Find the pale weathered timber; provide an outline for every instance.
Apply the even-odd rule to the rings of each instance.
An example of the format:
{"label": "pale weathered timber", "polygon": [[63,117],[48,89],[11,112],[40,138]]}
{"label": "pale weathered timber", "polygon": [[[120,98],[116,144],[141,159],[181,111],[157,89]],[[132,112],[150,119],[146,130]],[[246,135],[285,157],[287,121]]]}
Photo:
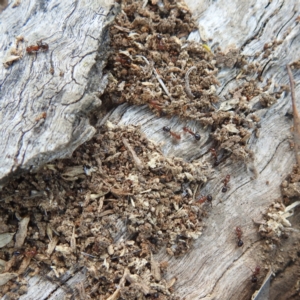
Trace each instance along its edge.
{"label": "pale weathered timber", "polygon": [[[293,121],[285,114],[291,111],[291,100],[289,94],[283,94],[276,104],[266,109],[261,109],[257,112],[261,119],[260,137],[251,136],[248,146],[255,154],[254,162],[250,164],[228,160],[217,168],[214,175],[201,192],[206,195],[208,191],[214,196],[213,205],[206,220],[207,227],[188,254],[178,259],[171,258],[162,251],[156,258],[158,261],[167,260],[169,264],[167,279],[177,276],[178,280],[174,288],[180,299],[250,299],[253,289],[250,279],[251,275],[249,268],[255,268],[256,264],[264,266],[261,246],[263,242],[257,234],[257,230],[251,219],[262,220],[262,214],[273,201],[280,196],[280,184],[295,163],[295,154],[290,149],[289,141],[292,137],[290,129]],[[250,60],[256,61],[262,64],[263,87],[267,79],[273,80],[269,90],[271,93],[277,84],[289,84],[285,65],[299,59],[300,27],[295,18],[299,15],[300,4],[296,1],[261,1],[257,0],[243,1],[187,1],[198,21],[202,39],[212,46],[219,45],[223,51],[232,46],[242,50],[243,54],[248,55]],[[165,155],[175,155],[190,160],[209,156],[208,151],[210,144],[209,132],[195,122],[187,122],[190,127],[202,135],[201,142],[196,144],[192,138],[179,144],[168,142],[160,129],[167,124],[178,129],[187,123],[175,118],[171,119],[158,118],[146,108],[123,105],[107,115],[106,119],[121,124],[130,124],[141,125],[141,130],[151,139],[161,144]],[[64,291],[56,285],[32,277],[29,281],[29,292],[20,299],[61,299]],[[219,76],[220,83],[219,93],[221,97],[235,86],[251,78],[247,77],[237,82],[235,79],[238,74],[234,68],[223,69]],[[262,51],[264,44],[280,38],[284,42],[266,59],[261,55],[256,58],[252,57],[257,51]],[[234,230],[235,226],[242,226],[244,245],[241,249],[237,247]],[[227,174],[231,174],[230,189],[226,194],[221,193],[222,181]],[[299,72],[294,72],[297,102],[299,106],[300,91],[299,87],[300,77]],[[190,38],[200,39],[199,32],[194,32]],[[257,99],[253,99],[250,103],[255,106]],[[43,293],[36,294],[42,286]],[[72,286],[71,280],[66,283]]]}
{"label": "pale weathered timber", "polygon": [[[1,154],[0,173],[0,184],[9,176],[19,171],[35,169],[47,162],[59,157],[65,157],[72,153],[75,148],[92,137],[95,132],[94,127],[90,125],[88,114],[102,105],[99,98],[105,86],[106,82],[102,72],[107,54],[108,36],[107,27],[114,15],[112,8],[113,1],[99,0],[88,2],[71,0],[67,1],[34,1],[26,0],[24,1],[10,1],[9,6],[1,13],[0,22],[0,87],[0,150]],[[26,54],[26,47],[37,44],[41,40],[49,45],[49,51]]]}
{"label": "pale weathered timber", "polygon": [[[195,243],[189,254],[179,259],[170,258],[163,252],[156,257],[158,261],[168,260],[170,265],[167,275],[167,280],[175,276],[179,279],[175,286],[175,290],[180,299],[249,299],[254,290],[251,281],[251,270],[257,265],[267,267],[262,261],[270,254],[263,254],[261,250],[262,241],[252,220],[262,220],[262,215],[275,199],[281,197],[280,184],[296,162],[295,153],[290,148],[292,120],[287,116],[291,113],[292,101],[289,93],[284,93],[272,107],[255,112],[261,117],[261,126],[259,139],[253,134],[247,146],[255,153],[254,163],[248,164],[228,160],[217,168],[214,176],[201,191],[202,195],[213,194],[213,206],[206,221],[207,227],[202,235]],[[289,84],[286,65],[300,59],[300,25],[296,21],[300,8],[300,3],[296,1],[206,1],[192,1],[186,0],[198,21],[199,31],[192,33],[189,38],[205,42],[211,47],[219,46],[224,51],[231,48],[240,49],[242,54],[247,55],[250,62],[259,62],[262,67],[262,81],[258,86],[265,86],[268,79],[272,82],[268,91],[273,92],[277,85]],[[190,160],[209,156],[210,139],[208,131],[195,122],[184,122],[176,118],[168,119],[155,117],[146,107],[129,107],[125,105],[118,108],[110,115],[109,120],[122,124],[139,124],[143,132],[151,139],[161,144],[165,154],[177,156]],[[160,128],[167,125],[177,131],[187,124],[202,135],[201,143],[195,143],[193,137],[178,144],[168,141]],[[218,78],[222,84],[217,91],[221,98],[231,89],[242,84],[246,80],[251,80],[251,75],[236,81],[238,71],[234,68],[224,68]],[[265,44],[276,40],[284,41],[267,59],[262,54],[254,59],[255,52],[262,51]],[[236,244],[235,227],[242,226],[244,246],[239,249]],[[300,71],[294,71],[297,103],[300,107]],[[231,174],[230,189],[226,194],[221,193],[222,182],[227,174]],[[250,105],[254,107],[259,99],[252,99]]]}

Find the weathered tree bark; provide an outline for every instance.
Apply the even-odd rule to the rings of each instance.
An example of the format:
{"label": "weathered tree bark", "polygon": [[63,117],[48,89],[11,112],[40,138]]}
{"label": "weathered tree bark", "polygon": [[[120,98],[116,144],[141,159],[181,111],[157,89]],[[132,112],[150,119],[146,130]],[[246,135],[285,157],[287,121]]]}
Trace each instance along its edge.
{"label": "weathered tree bark", "polygon": [[[102,27],[106,19],[107,7],[99,11],[100,4],[79,9],[80,3],[66,2],[60,4],[55,16],[57,23],[37,6],[25,1],[17,9],[30,6],[20,21],[8,16],[14,12],[9,6],[2,14],[2,18],[14,22],[6,26],[15,30],[2,39],[2,47],[11,43],[16,35],[23,35],[31,44],[40,39],[49,43],[49,52],[33,56],[25,55],[11,67],[2,71],[1,130],[1,148],[4,160],[1,164],[1,177],[18,168],[27,169],[54,158],[64,156],[91,136],[95,130],[88,124],[86,112],[96,107],[98,102],[92,93],[100,90],[102,61],[95,61],[103,39]],[[252,270],[257,265],[268,268],[266,258],[269,254],[262,251],[264,243],[259,236],[251,219],[262,220],[262,214],[280,195],[280,184],[295,163],[295,154],[290,149],[289,141],[292,137],[290,129],[292,122],[288,116],[291,112],[291,100],[289,93],[284,93],[273,106],[255,111],[262,119],[259,139],[253,134],[247,145],[255,154],[253,163],[249,164],[228,160],[217,168],[214,175],[201,192],[214,195],[213,207],[206,220],[207,227],[188,254],[178,259],[171,258],[163,251],[155,258],[159,261],[166,260],[169,264],[167,279],[177,276],[178,280],[174,288],[177,295],[182,299],[249,299],[254,290],[250,280]],[[207,42],[211,48],[218,45],[222,50],[236,48],[251,61],[261,65],[261,86],[266,86],[267,80],[271,82],[267,93],[273,93],[277,85],[288,84],[286,65],[299,59],[300,27],[296,20],[299,14],[300,3],[296,1],[224,1],[187,1],[199,24],[199,32],[192,33],[190,38]],[[123,105],[108,114],[100,123],[108,119],[115,123],[141,125],[141,130],[151,139],[161,144],[165,154],[182,157],[187,160],[197,159],[207,154],[210,147],[210,133],[197,122],[184,122],[201,134],[202,138],[197,147],[192,139],[177,144],[165,143],[165,136],[158,128],[168,125],[175,129],[183,126],[182,120],[158,118],[146,108]],[[20,299],[62,299],[64,292],[63,288],[35,277],[29,280],[29,292]],[[220,86],[218,92],[221,98],[230,90],[251,79],[250,75],[237,80],[236,68],[224,68],[219,75]],[[275,47],[268,57],[254,54],[262,51],[265,44],[276,41],[283,41]],[[244,246],[238,249],[234,230],[236,226],[242,226]],[[221,193],[222,182],[227,174],[231,175],[230,188],[227,193]],[[65,282],[70,286],[84,278],[84,274],[78,273]],[[300,73],[295,72],[296,95],[300,95]],[[39,121],[34,121],[42,111],[47,111],[47,119]],[[258,97],[249,103],[253,108],[258,103]],[[55,72],[53,76],[48,72],[52,62]],[[38,13],[27,21],[34,8]],[[63,78],[58,75],[61,70],[65,73]],[[19,31],[11,24],[19,24]],[[55,0],[50,5],[55,10]],[[35,36],[32,25],[37,28]]]}
{"label": "weathered tree bark", "polygon": [[[105,86],[106,81],[102,73],[108,51],[108,35],[107,27],[113,16],[112,7],[112,1],[103,1],[99,0],[87,3],[79,1],[21,1],[18,6],[11,1],[10,5],[1,13],[0,65],[0,84],[1,88],[0,103],[1,144],[0,149],[2,156],[0,167],[0,184],[9,176],[19,171],[34,169],[53,159],[69,155],[78,146],[92,137],[95,132],[89,121],[89,113],[100,107],[101,103],[99,98]],[[26,52],[26,47],[35,45],[41,40],[49,45],[49,50],[44,52],[40,51],[30,54]]]}

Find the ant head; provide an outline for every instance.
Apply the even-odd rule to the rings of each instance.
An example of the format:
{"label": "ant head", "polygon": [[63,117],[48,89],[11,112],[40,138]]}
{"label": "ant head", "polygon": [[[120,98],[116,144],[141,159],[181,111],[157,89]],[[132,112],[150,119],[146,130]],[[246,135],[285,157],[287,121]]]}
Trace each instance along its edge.
{"label": "ant head", "polygon": [[197,141],[199,141],[201,138],[200,134],[196,133],[195,134],[194,136]]}
{"label": "ant head", "polygon": [[238,247],[242,247],[243,245],[244,244],[242,240],[238,240],[238,245],[237,243]]}
{"label": "ant head", "polygon": [[222,189],[223,194],[224,193],[227,192],[228,188],[227,190],[227,187],[224,186]]}

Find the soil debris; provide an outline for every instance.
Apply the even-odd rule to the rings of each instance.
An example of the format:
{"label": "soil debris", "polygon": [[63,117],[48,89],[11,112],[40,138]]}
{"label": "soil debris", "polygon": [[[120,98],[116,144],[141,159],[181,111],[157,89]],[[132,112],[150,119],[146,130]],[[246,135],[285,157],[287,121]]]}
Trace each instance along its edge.
{"label": "soil debris", "polygon": [[[132,299],[137,296],[157,294],[172,299],[171,285],[162,278],[166,268],[163,262],[156,261],[154,255],[165,246],[168,254],[178,256],[184,254],[190,249],[194,240],[200,236],[204,227],[203,218],[206,213],[203,206],[193,201],[193,194],[188,192],[207,181],[212,172],[208,165],[198,162],[188,163],[178,158],[165,158],[157,146],[145,138],[138,128],[133,126],[120,127],[108,122],[92,140],[74,151],[72,158],[51,163],[35,174],[28,174],[11,182],[1,193],[1,228],[6,228],[6,233],[17,232],[15,239],[1,248],[0,259],[6,262],[3,277],[14,279],[14,284],[18,283],[29,270],[43,269],[50,273],[46,276],[56,281],[64,276],[71,267],[84,268],[88,278],[84,288],[80,286],[74,287],[72,291],[79,291],[95,299],[101,295],[109,299]],[[0,292],[0,296],[18,297],[18,289],[12,289],[9,283]],[[26,281],[22,279],[22,286],[26,287]],[[121,226],[125,231],[118,231]]]}
{"label": "soil debris", "polygon": [[[247,63],[247,59],[240,54],[240,50],[233,46],[223,52],[219,49],[213,52],[208,45],[188,40],[189,33],[197,28],[190,12],[184,4],[180,1],[147,2],[127,0],[120,3],[120,12],[110,30],[112,51],[105,71],[109,80],[108,86],[101,98],[105,105],[118,104],[125,102],[136,105],[147,105],[153,112],[162,117],[171,117],[175,115],[183,119],[192,119],[197,121],[207,130],[211,132],[211,137],[214,142],[214,148],[225,156],[248,162],[253,160],[253,155],[247,147],[247,143],[253,132],[258,136],[256,128],[257,124],[254,107],[257,96],[261,107],[269,107],[274,104],[282,91],[277,91],[276,96],[267,92],[270,82],[263,88],[259,87],[257,78],[247,80],[229,92],[225,99],[221,99],[217,94],[217,90],[220,84],[217,78],[220,68],[235,68],[240,69],[237,80],[241,79],[247,75],[255,73],[258,78],[261,73],[260,67],[254,63]],[[235,129],[229,131],[227,125]]]}
{"label": "soil debris", "polygon": [[[194,119],[210,132],[214,148],[210,149],[214,163],[196,161],[189,163],[175,157],[164,157],[158,146],[151,142],[134,126],[117,126],[109,122],[100,128],[94,138],[77,149],[70,158],[49,163],[35,174],[28,174],[11,181],[0,193],[0,239],[1,243],[0,262],[0,283],[2,287],[0,295],[14,300],[27,291],[27,276],[38,274],[61,287],[75,271],[82,270],[86,275],[87,281],[65,288],[69,298],[76,296],[93,299],[177,299],[172,290],[177,278],[166,281],[164,275],[168,269],[168,263],[157,261],[154,255],[164,250],[171,256],[179,256],[188,252],[205,227],[203,219],[208,213],[212,199],[210,194],[195,202],[198,187],[202,187],[212,175],[212,165],[216,166],[227,157],[248,162],[253,160],[253,154],[246,146],[253,132],[258,136],[259,118],[255,114],[255,104],[259,103],[263,107],[271,107],[284,89],[271,94],[267,91],[271,81],[262,89],[256,79],[250,79],[234,88],[222,100],[217,94],[219,68],[240,68],[236,81],[250,74],[261,74],[260,65],[247,64],[246,60],[235,47],[224,52],[220,49],[214,53],[207,45],[187,40],[189,33],[197,28],[188,7],[181,1],[137,1],[127,0],[120,3],[120,12],[110,30],[112,51],[106,68],[108,85],[101,98],[107,108],[125,102],[136,105],[146,105],[159,116],[171,117],[175,115],[183,119]],[[288,211],[274,205],[267,214],[268,219],[260,228],[261,234],[276,240],[288,226]],[[178,142],[182,137],[169,128],[166,132]],[[190,130],[185,130],[199,140],[200,135]],[[44,114],[35,121],[47,118]],[[13,57],[8,64],[20,58]]]}

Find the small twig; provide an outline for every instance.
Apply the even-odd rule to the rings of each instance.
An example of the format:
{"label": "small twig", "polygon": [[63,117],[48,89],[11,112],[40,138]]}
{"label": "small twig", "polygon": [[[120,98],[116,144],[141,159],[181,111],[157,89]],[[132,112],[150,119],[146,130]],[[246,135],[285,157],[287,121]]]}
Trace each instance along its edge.
{"label": "small twig", "polygon": [[75,231],[75,227],[74,225],[72,235],[70,241],[70,245],[73,251],[76,251],[76,242]]}
{"label": "small twig", "polygon": [[143,166],[142,162],[137,155],[134,150],[125,138],[122,138],[123,143],[124,145],[131,154],[135,163],[135,164],[139,171],[142,171],[143,170]]}
{"label": "small twig", "polygon": [[165,92],[170,99],[170,100],[174,100],[173,99],[167,88],[164,83],[161,79],[157,72],[155,68],[153,69],[154,71],[154,73],[157,79]]}
{"label": "small twig", "polygon": [[[167,88],[157,72],[155,68],[153,68],[154,74],[162,87],[166,94],[170,99],[170,100],[174,100],[173,99]],[[145,61],[149,66],[150,64],[150,63],[147,59],[147,58],[141,55],[137,55],[137,57],[140,57],[145,60]]]}
{"label": "small twig", "polygon": [[199,184],[197,184],[195,188],[193,193],[192,202],[196,201],[195,200],[196,195],[199,187]]}
{"label": "small twig", "polygon": [[79,296],[80,300],[84,300],[87,299],[85,289],[84,284],[81,280],[81,282],[77,283],[75,286],[79,293]]}
{"label": "small twig", "polygon": [[93,258],[97,258],[97,257],[87,253],[83,252],[81,252],[82,255],[87,256]]}
{"label": "small twig", "polygon": [[296,102],[295,90],[294,83],[294,79],[289,65],[287,65],[287,69],[289,77],[290,84],[291,90],[291,94],[294,120],[294,126],[293,130],[294,136],[294,142],[295,146],[294,146],[296,157],[297,163],[299,167],[300,165],[300,118],[299,113],[297,109]]}
{"label": "small twig", "polygon": [[297,201],[293,203],[285,208],[284,212],[287,212],[293,209],[299,205],[300,205],[300,201]]}
{"label": "small twig", "polygon": [[189,83],[189,76],[192,71],[197,69],[196,66],[191,66],[193,67],[189,68],[185,75],[185,86],[186,92],[189,98],[193,99],[195,97],[192,93]]}

